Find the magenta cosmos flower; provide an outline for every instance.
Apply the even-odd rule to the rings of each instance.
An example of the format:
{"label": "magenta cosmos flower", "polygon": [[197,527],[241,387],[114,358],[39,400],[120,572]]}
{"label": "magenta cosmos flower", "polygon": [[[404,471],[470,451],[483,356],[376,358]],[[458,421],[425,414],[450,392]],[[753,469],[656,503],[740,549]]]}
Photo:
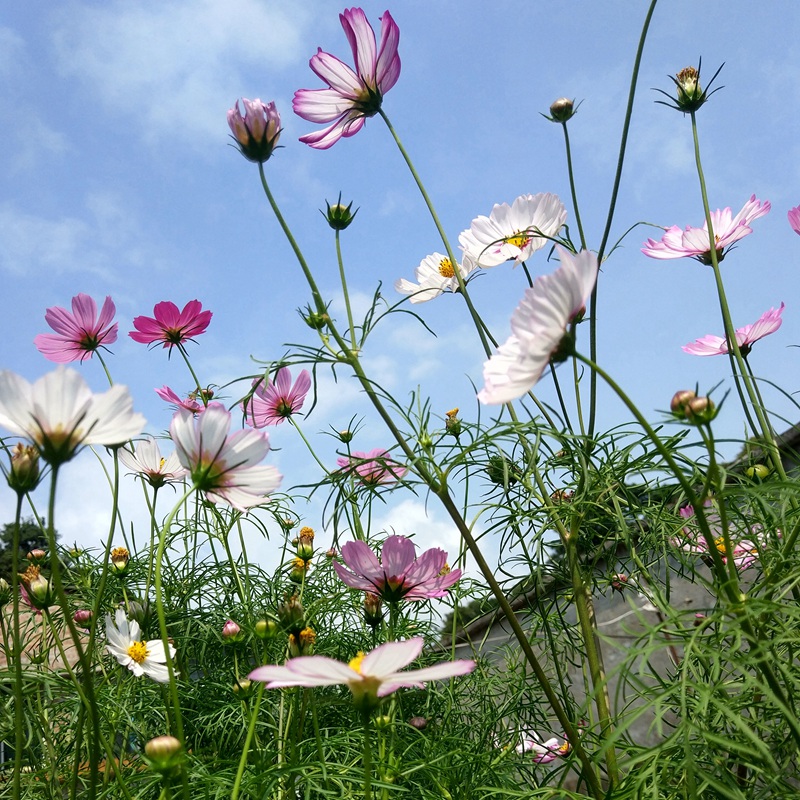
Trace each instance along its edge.
{"label": "magenta cosmos flower", "polygon": [[293,109],[297,115],[310,122],[331,124],[323,130],[300,137],[301,141],[317,149],[327,149],[344,137],[351,137],[362,128],[366,118],[374,116],[380,109],[384,94],[394,86],[399,76],[401,64],[398,54],[399,29],[387,10],[381,18],[381,41],[377,47],[375,34],[361,8],[351,8],[340,14],[340,20],[352,51],[356,67],[355,71],[339,59],[319,49],[309,62],[312,70],[329,88],[312,90],[304,89],[296,91],[293,100]]}
{"label": "magenta cosmos flower", "polygon": [[389,452],[385,449],[377,448],[367,452],[354,451],[347,457],[339,457],[336,464],[347,474],[355,473],[365,485],[373,486],[395,482],[405,476],[408,470],[391,459]]}
{"label": "magenta cosmos flower", "polygon": [[394,535],[387,538],[382,548],[380,561],[365,542],[359,541],[347,542],[342,549],[342,557],[346,567],[334,561],[333,566],[341,580],[349,587],[380,596],[388,602],[424,600],[446,596],[447,592],[460,578],[462,573],[460,569],[449,570],[446,562],[447,554],[439,548],[428,549],[417,559],[413,542],[405,536]]}
{"label": "magenta cosmos flower", "polygon": [[269,688],[331,686],[343,684],[347,685],[353,695],[355,703],[364,709],[374,707],[380,699],[403,687],[423,688],[425,682],[469,674],[476,667],[473,660],[457,660],[416,670],[400,671],[414,661],[422,653],[423,639],[419,637],[403,641],[387,642],[367,654],[360,653],[347,664],[324,656],[301,656],[288,660],[284,666],[270,665],[255,668],[248,677],[252,680],[265,682]]}
{"label": "magenta cosmos flower", "polygon": [[259,99],[253,100],[242,98],[241,103],[245,110],[245,115],[240,110],[238,101],[227,113],[227,120],[238,148],[244,157],[255,163],[263,163],[269,159],[277,145],[281,131],[281,119],[274,102],[266,104]]}
{"label": "magenta cosmos flower", "polygon": [[[658,259],[672,259],[686,257],[692,257],[707,265],[711,264],[709,235],[706,222],[701,228],[687,227],[685,231],[676,226],[669,227],[660,241],[648,239],[641,251],[647,256]],[[718,261],[723,259],[726,251],[731,245],[752,232],[750,223],[768,213],[772,207],[769,201],[760,202],[753,194],[750,199],[736,216],[732,216],[730,207],[710,213],[714,234]]]}
{"label": "magenta cosmos flower", "polygon": [[795,232],[800,236],[800,205],[789,210],[787,214],[788,220],[790,225]]}
{"label": "magenta cosmos flower", "polygon": [[[737,343],[743,356],[747,356],[755,342],[776,331],[781,327],[782,321],[781,315],[786,304],[782,303],[778,309],[772,308],[763,314],[756,322],[737,329],[735,333]],[[728,344],[726,338],[709,334],[696,340],[692,343],[683,346],[682,350],[687,353],[700,356],[708,356],[728,353]]]}
{"label": "magenta cosmos flower", "polygon": [[565,338],[572,337],[566,329],[582,309],[596,282],[598,267],[596,255],[589,251],[573,254],[557,246],[561,265],[551,274],[537,278],[532,287],[526,290],[522,301],[513,314],[511,320],[512,335],[484,365],[484,387],[478,394],[479,401],[486,404],[508,403],[522,396],[538,382],[545,367],[565,345]]}
{"label": "magenta cosmos flower", "polygon": [[230,435],[231,415],[223,405],[212,402],[198,418],[184,408],[177,411],[170,425],[170,434],[175,444],[180,463],[187,469],[196,488],[204,493],[211,502],[223,502],[241,511],[262,503],[268,494],[278,488],[282,477],[274,467],[259,465],[269,450],[268,434],[251,430],[240,430]]}
{"label": "magenta cosmos flower", "polygon": [[482,267],[492,267],[512,259],[516,264],[527,260],[536,251],[544,247],[560,231],[566,220],[566,209],[558,196],[550,193],[540,193],[535,195],[527,194],[516,198],[511,206],[507,204],[496,204],[488,217],[480,216],[473,220],[470,227],[459,236],[459,241],[465,256]]}
{"label": "magenta cosmos flower", "polygon": [[46,310],[45,317],[46,323],[57,333],[51,334],[39,334],[34,339],[34,344],[41,353],[52,362],[62,363],[87,360],[100,347],[115,342],[117,338],[118,324],[112,322],[116,309],[110,296],[106,297],[99,315],[94,299],[82,292],[72,298],[72,312],[56,305]]}
{"label": "magenta cosmos flower", "polygon": [[306,370],[302,370],[293,385],[290,371],[286,366],[277,371],[274,383],[265,382],[260,378],[253,381],[254,391],[252,396],[241,404],[247,424],[255,428],[281,424],[286,419],[299,412],[311,385],[310,373]]}
{"label": "magenta cosmos flower", "polygon": [[134,318],[133,324],[136,329],[128,335],[137,342],[147,344],[155,344],[162,343],[165,348],[171,348],[204,333],[211,321],[212,311],[202,311],[202,304],[196,299],[187,303],[181,312],[172,301],[164,301],[154,305],[154,318],[139,316]]}

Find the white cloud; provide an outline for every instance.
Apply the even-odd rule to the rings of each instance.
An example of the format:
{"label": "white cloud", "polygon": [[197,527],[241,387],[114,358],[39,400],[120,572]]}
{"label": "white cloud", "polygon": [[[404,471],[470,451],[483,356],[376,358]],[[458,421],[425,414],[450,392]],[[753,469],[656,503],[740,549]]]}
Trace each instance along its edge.
{"label": "white cloud", "polygon": [[266,3],[255,0],[178,0],[131,4],[119,0],[104,5],[72,3],[55,17],[54,44],[61,73],[84,80],[106,106],[122,114],[135,115],[147,141],[178,137],[188,145],[197,134],[219,137],[220,119],[238,96],[254,86],[254,80],[244,80],[245,69],[257,77],[255,92],[270,91],[269,72],[310,54],[299,35],[313,13],[313,4]]}

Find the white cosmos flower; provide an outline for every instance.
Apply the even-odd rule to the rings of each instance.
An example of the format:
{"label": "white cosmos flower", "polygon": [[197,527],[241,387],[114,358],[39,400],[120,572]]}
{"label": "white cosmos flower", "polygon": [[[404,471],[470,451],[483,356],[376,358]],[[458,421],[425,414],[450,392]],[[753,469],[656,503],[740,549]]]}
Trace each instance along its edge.
{"label": "white cosmos flower", "polygon": [[[446,291],[454,292],[458,290],[459,286],[451,260],[447,256],[440,253],[434,253],[425,258],[415,270],[416,284],[402,278],[395,282],[395,289],[400,293],[410,295],[410,303],[420,303],[433,299]],[[463,281],[476,269],[477,265],[472,258],[466,256],[458,267]]]}
{"label": "white cosmos flower", "polygon": [[179,409],[172,419],[170,431],[180,463],[187,469],[196,488],[204,492],[211,502],[224,502],[241,511],[262,503],[267,495],[279,487],[282,477],[275,467],[258,465],[269,450],[269,438],[265,432],[256,430],[240,430],[230,435],[231,414],[221,403],[210,403],[199,417],[184,409]]}
{"label": "white cosmos flower", "polygon": [[[166,664],[167,658],[162,640],[140,641],[140,626],[135,620],[129,621],[124,609],[117,609],[114,621],[110,615],[106,615],[106,647],[109,653],[115,657],[120,664],[127,667],[138,677],[145,675],[160,683],[166,683],[170,680]],[[169,649],[170,658],[175,656],[175,648],[170,644]]]}
{"label": "white cosmos flower", "polygon": [[122,448],[118,451],[120,460],[127,468],[140,475],[155,488],[161,487],[166,483],[178,481],[187,474],[187,470],[181,465],[176,452],[171,453],[167,458],[162,457],[158,443],[153,437],[148,437],[138,443],[134,453]]}
{"label": "white cosmos flower", "polygon": [[556,236],[566,221],[566,209],[558,196],[550,193],[541,193],[534,195],[523,195],[517,198],[510,207],[507,203],[494,205],[490,217],[480,216],[473,220],[470,227],[459,236],[459,241],[465,255],[482,267],[493,267],[510,260],[520,263],[527,260],[534,252],[546,246],[550,238]]}
{"label": "white cosmos flower", "polygon": [[484,365],[484,387],[478,394],[479,400],[487,405],[511,402],[529,391],[538,381],[544,369],[561,344],[570,322],[583,307],[595,284],[598,268],[596,255],[588,250],[575,255],[557,246],[561,264],[555,272],[535,279],[533,287],[526,289],[524,297],[512,316],[511,323],[512,335]]}
{"label": "white cosmos flower", "polygon": [[8,370],[0,371],[0,424],[12,432],[32,440],[40,451],[42,458],[52,464],[60,464],[72,458],[80,447],[87,445],[117,446],[138,435],[145,425],[145,417],[132,411],[132,398],[126,386],[116,385],[105,392],[93,394],[80,374],[72,369],[61,367],[32,383]]}

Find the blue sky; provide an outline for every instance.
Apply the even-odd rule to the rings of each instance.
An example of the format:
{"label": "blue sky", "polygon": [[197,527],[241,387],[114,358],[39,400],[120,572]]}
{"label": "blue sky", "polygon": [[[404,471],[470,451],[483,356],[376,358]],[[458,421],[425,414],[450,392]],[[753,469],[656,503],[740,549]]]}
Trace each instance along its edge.
{"label": "blue sky", "polygon": [[[283,118],[282,146],[267,166],[270,183],[324,290],[341,314],[332,235],[317,211],[339,194],[362,210],[342,239],[351,289],[361,307],[379,283],[394,302],[393,283],[442,246],[383,122],[372,118],[360,134],[320,153],[296,141],[313,127],[290,113],[293,90],[320,86],[306,64],[318,46],[349,60],[336,3],[241,0],[47,3],[35,0],[0,9],[0,73],[3,79],[0,180],[0,268],[4,299],[2,364],[32,380],[52,368],[32,345],[48,306],[67,306],[78,291],[116,301],[121,336],[109,361],[115,381],[129,385],[154,434],[168,427],[169,411],[151,390],[160,385],[191,389],[185,365],[128,339],[132,319],[162,300],[200,299],[215,315],[191,353],[202,382],[218,385],[257,371],[250,356],[267,361],[281,358],[285,343],[314,341],[294,310],[309,300],[301,274],[262,196],[256,170],[230,147],[225,112],[240,95],[276,101]],[[560,129],[539,116],[560,95],[583,101],[570,127],[582,216],[590,247],[598,248],[606,213],[633,59],[646,4],[628,2],[409,2],[389,8],[401,30],[402,75],[383,103],[423,178],[453,243],[474,217],[524,193],[555,192],[565,200],[573,223]],[[706,78],[724,61],[719,91],[699,114],[702,152],[712,207],[740,208],[753,192],[774,206],[723,263],[735,326],[743,326],[783,300],[787,305],[783,329],[756,346],[752,358],[757,374],[797,391],[800,333],[797,266],[800,240],[786,224],[786,211],[800,202],[798,103],[800,96],[800,12],[795,4],[672,0],[657,7],[646,46],[612,241],[637,221],[698,226],[703,220],[687,118],[658,104],[651,87],[671,88],[667,76],[702,57]],[[707,333],[723,333],[710,270],[690,260],[656,262],[640,253],[641,242],[659,231],[641,226],[604,265],[600,288],[600,360],[653,419],[679,387],[709,388],[729,376],[728,360],[690,357],[679,346]],[[439,337],[434,339],[412,320],[397,318],[380,330],[364,354],[367,369],[402,399],[419,386],[439,413],[458,405],[467,420],[477,416],[471,380],[479,382],[484,358],[459,297],[446,296],[416,308]],[[94,544],[105,535],[109,502],[89,455],[65,474],[58,525],[65,539]],[[335,386],[326,378],[320,385],[319,407],[303,426],[307,433],[344,426],[358,408],[368,417],[354,448],[366,450],[389,444],[350,380]],[[525,285],[523,273],[506,265],[490,270],[474,284],[474,301],[501,341]],[[400,497],[379,522],[453,548],[457,539],[441,513],[417,500]],[[308,458],[286,424],[271,434],[286,487],[308,478]],[[741,435],[741,414],[730,400],[719,423],[722,435]],[[608,428],[627,417],[611,397],[602,404],[601,424]],[[105,378],[94,360],[79,368],[94,388],[103,389]],[[316,436],[322,458],[335,462],[334,440]],[[798,415],[773,391],[768,398],[787,419]],[[540,251],[528,265],[534,274],[552,271]],[[13,518],[13,496],[0,492],[0,514]],[[362,6],[375,25],[385,5],[367,2]],[[319,526],[318,508],[311,506],[306,522]],[[552,388],[543,380],[540,395],[550,400]]]}

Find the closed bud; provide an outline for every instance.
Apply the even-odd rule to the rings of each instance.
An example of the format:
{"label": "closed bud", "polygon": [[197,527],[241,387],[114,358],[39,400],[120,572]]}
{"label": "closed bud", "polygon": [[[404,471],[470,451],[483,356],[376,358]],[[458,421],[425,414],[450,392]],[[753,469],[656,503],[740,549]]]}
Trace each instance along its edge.
{"label": "closed bud", "polygon": [[346,444],[352,441],[353,437],[353,433],[349,430],[343,430],[338,433],[338,436],[341,441]]}
{"label": "closed bud", "polygon": [[237,147],[244,157],[255,163],[263,163],[269,159],[277,145],[281,132],[281,119],[274,102],[264,103],[259,99],[253,100],[242,98],[241,103],[244,108],[244,114],[240,111],[239,100],[227,114],[227,120]]}
{"label": "closed bud", "polygon": [[696,397],[690,400],[686,403],[685,410],[686,419],[691,423],[697,425],[708,424],[714,419],[717,413],[716,406],[708,396]]}
{"label": "closed bud", "polygon": [[374,721],[375,727],[378,729],[387,729],[391,727],[392,721],[391,715],[382,714],[375,716]]}
{"label": "closed bud", "polygon": [[675,393],[670,403],[670,410],[675,417],[682,420],[686,418],[686,406],[688,402],[696,397],[696,392],[689,390],[681,390]]}
{"label": "closed bud", "polygon": [[382,601],[381,597],[375,594],[367,592],[364,598],[364,620],[374,631],[380,626],[383,620]]}
{"label": "closed bud", "polygon": [[311,309],[310,307],[306,307],[305,314],[302,315],[305,322],[308,327],[314,330],[322,330],[328,325],[330,318],[327,313],[320,313]]}
{"label": "closed bud", "polygon": [[11,597],[11,588],[7,580],[3,578],[0,578],[0,606],[4,606],[10,601]]}
{"label": "closed bud", "polygon": [[10,470],[7,478],[10,488],[20,495],[33,490],[38,485],[40,476],[39,461],[39,454],[36,448],[30,445],[24,445],[18,442],[12,449]]}
{"label": "closed bud", "polygon": [[246,678],[240,678],[232,685],[232,691],[241,698],[249,696],[251,692],[252,685],[250,680]]}
{"label": "closed bud", "polygon": [[72,558],[77,558],[81,556],[84,551],[76,545],[78,544],[74,544],[68,551],[68,555]]}
{"label": "closed bud", "polygon": [[460,435],[462,427],[462,421],[457,417],[459,411],[458,407],[446,412],[445,427],[446,433],[458,439]]}
{"label": "closed bud", "polygon": [[27,558],[31,563],[36,564],[40,564],[46,559],[47,555],[46,551],[40,548],[35,548],[27,553]]}
{"label": "closed bud", "polygon": [[300,557],[292,558],[291,568],[289,574],[289,579],[293,582],[298,584],[303,583],[311,564],[310,560],[306,560]]}
{"label": "closed bud", "polygon": [[560,123],[566,123],[577,111],[574,104],[574,100],[564,97],[562,97],[553,102],[550,107],[550,119],[555,122]]}
{"label": "closed bud", "polygon": [[76,624],[83,626],[88,625],[92,618],[92,611],[88,609],[79,609],[74,612],[73,618]]}
{"label": "closed bud", "polygon": [[308,526],[301,528],[299,537],[297,538],[296,551],[299,558],[307,561],[313,556],[314,550],[314,530]]}
{"label": "closed bud", "polygon": [[125,602],[124,607],[128,618],[139,623],[140,626],[145,627],[150,611],[149,602],[146,600],[132,600],[130,599]]}
{"label": "closed bud", "polygon": [[290,631],[298,631],[302,629],[304,625],[304,609],[302,603],[297,595],[293,595],[286,599],[284,603],[280,604],[277,609],[278,617],[284,628]]}
{"label": "closed bud", "polygon": [[415,716],[408,719],[408,724],[418,730],[423,730],[427,727],[428,721],[425,717],[419,716]]}
{"label": "closed bud", "polygon": [[341,192],[337,201],[332,207],[326,200],[327,213],[322,212],[331,228],[338,231],[344,230],[351,224],[355,217],[358,210],[351,212],[352,202],[345,207],[341,202]]}
{"label": "closed bud", "polygon": [[164,775],[172,773],[179,766],[183,756],[183,746],[177,738],[167,735],[152,738],[145,744],[145,753],[149,766],[155,771]]}
{"label": "closed bud", "polygon": [[110,558],[112,570],[116,572],[119,575],[123,575],[127,570],[130,559],[130,552],[124,547],[118,547],[111,550]]}
{"label": "closed bud", "polygon": [[279,630],[279,625],[274,619],[261,619],[256,622],[254,626],[254,634],[260,639],[273,639]]}
{"label": "closed bud", "polygon": [[228,619],[223,626],[221,633],[223,641],[227,643],[233,643],[241,641],[244,637],[241,627],[232,619]]}
{"label": "closed bud", "polygon": [[759,482],[765,479],[769,475],[770,471],[769,467],[764,464],[755,464],[750,466],[745,470],[745,474],[754,481]]}
{"label": "closed bud", "polygon": [[499,455],[493,455],[489,457],[486,470],[490,480],[498,485],[512,485],[518,481],[519,474],[515,465]]}
{"label": "closed bud", "polygon": [[612,590],[613,590],[622,594],[624,588],[628,582],[628,576],[620,573],[612,576],[611,583]]}

